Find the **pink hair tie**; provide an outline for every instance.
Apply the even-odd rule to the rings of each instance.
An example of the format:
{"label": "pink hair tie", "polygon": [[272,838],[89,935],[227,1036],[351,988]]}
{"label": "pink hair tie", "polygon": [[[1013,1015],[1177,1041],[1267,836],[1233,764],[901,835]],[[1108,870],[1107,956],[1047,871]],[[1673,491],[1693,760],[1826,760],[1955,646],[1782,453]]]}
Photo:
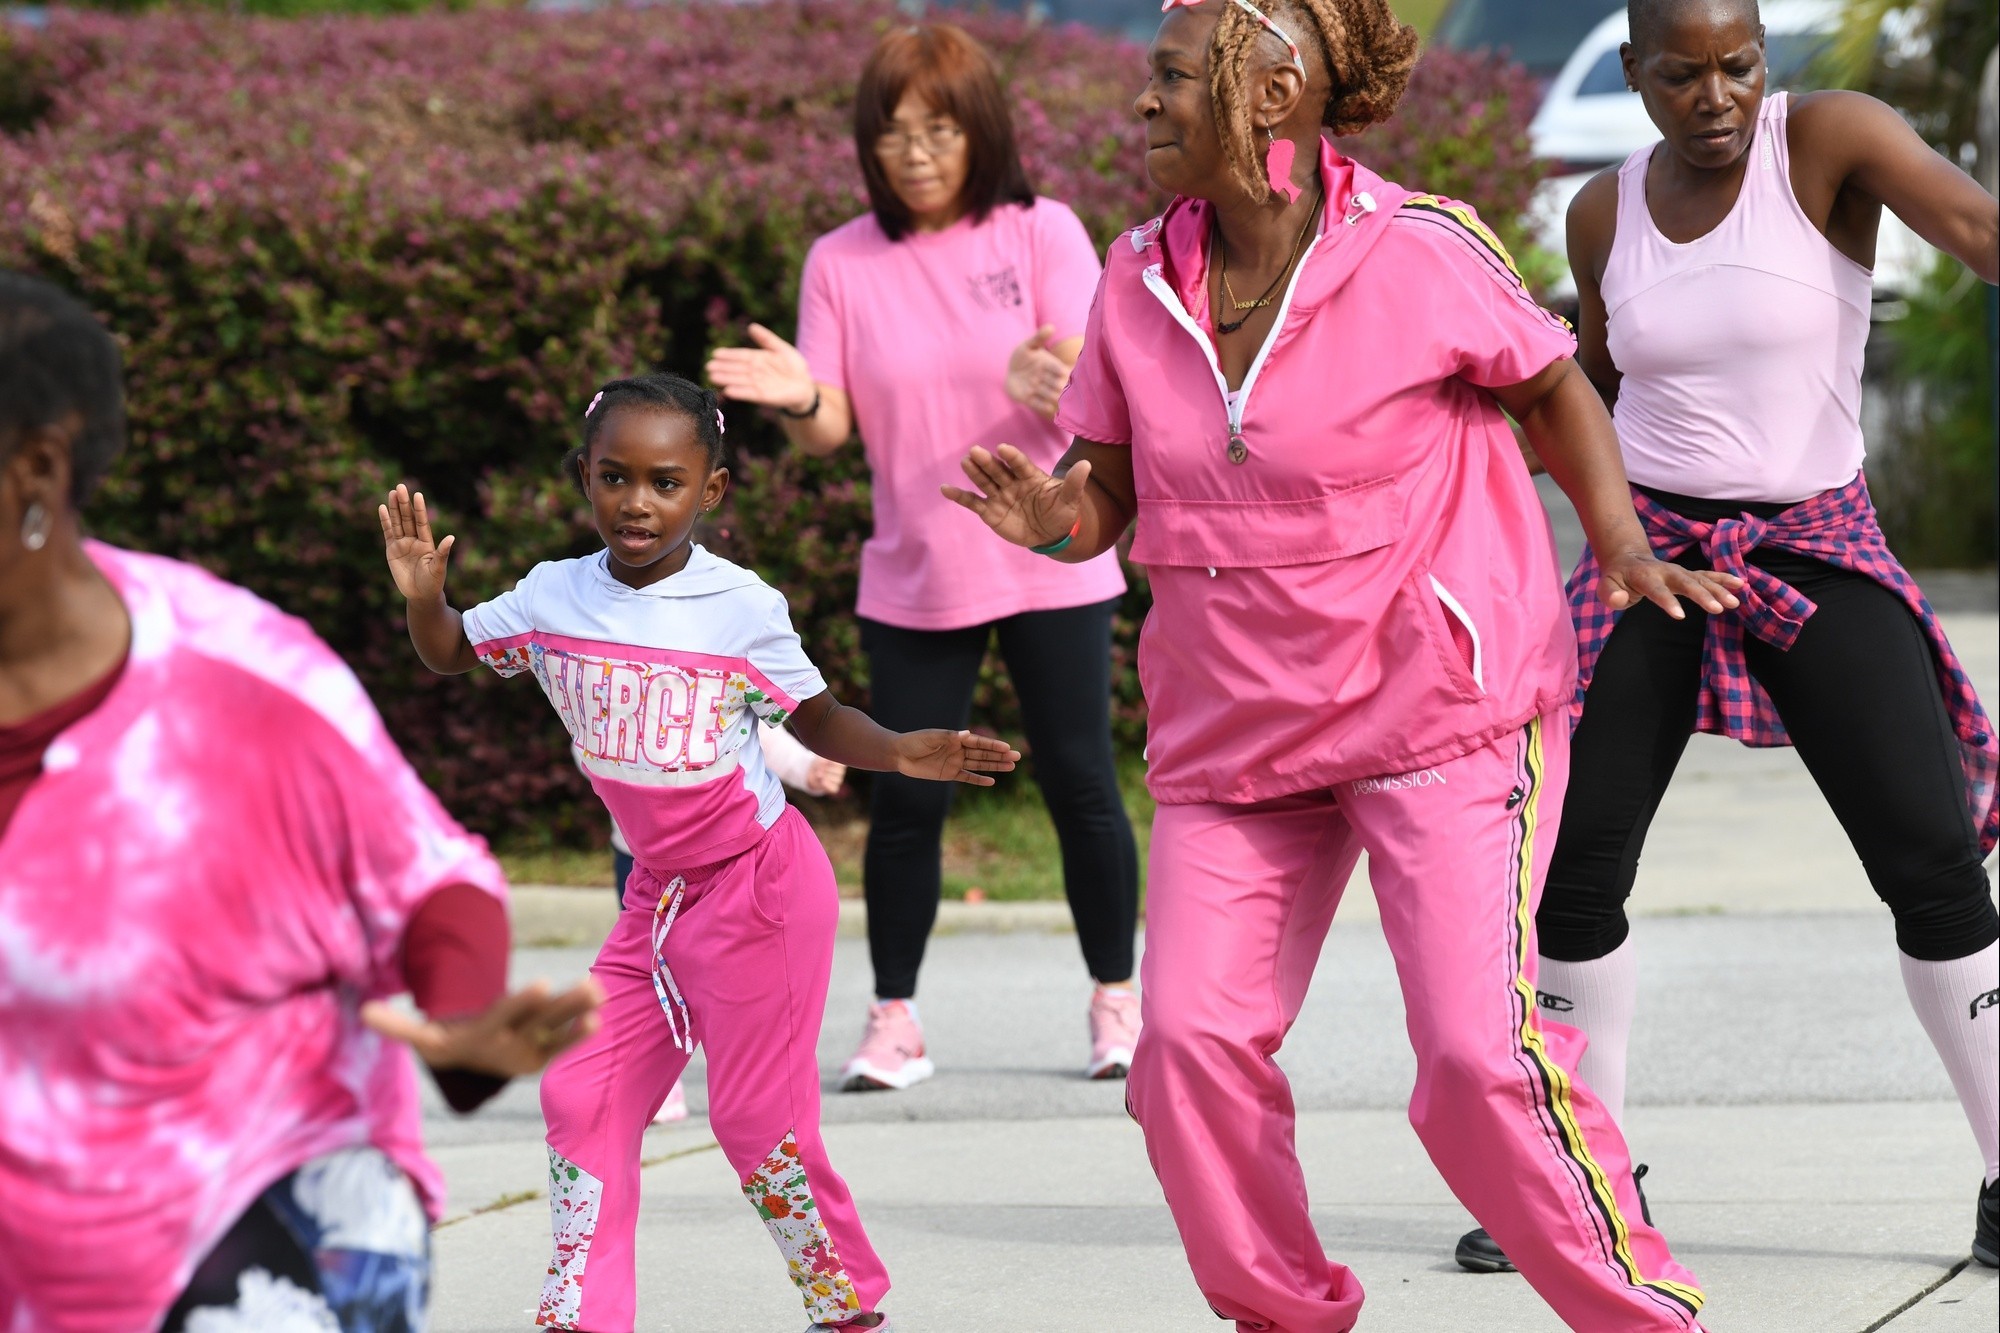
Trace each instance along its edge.
{"label": "pink hair tie", "polygon": [[604,390],[599,390],[591,400],[584,414],[586,421],[596,409],[604,396]]}
{"label": "pink hair tie", "polygon": [[723,413],[720,407],[715,408],[715,422],[719,435],[726,434]]}
{"label": "pink hair tie", "polygon": [[[1266,14],[1249,0],[1230,0],[1237,6],[1286,45],[1292,62],[1302,75],[1307,72],[1300,50],[1294,40]],[[1163,0],[1161,11],[1165,13],[1177,7],[1197,7],[1204,0]]]}

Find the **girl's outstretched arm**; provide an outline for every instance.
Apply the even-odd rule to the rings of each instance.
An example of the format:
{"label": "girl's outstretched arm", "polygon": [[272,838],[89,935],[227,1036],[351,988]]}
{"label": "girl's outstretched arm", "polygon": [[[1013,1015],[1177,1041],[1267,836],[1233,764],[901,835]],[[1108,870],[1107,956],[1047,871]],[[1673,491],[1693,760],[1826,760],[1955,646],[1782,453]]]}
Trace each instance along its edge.
{"label": "girl's outstretched arm", "polygon": [[887,730],[859,711],[839,704],[827,690],[803,702],[788,722],[809,749],[826,759],[855,768],[898,773],[917,778],[991,786],[994,780],[985,774],[1012,771],[1021,756],[1003,742],[964,731],[933,729],[902,733]]}
{"label": "girl's outstretched arm", "polygon": [[474,670],[480,663],[463,629],[461,617],[445,600],[445,583],[449,554],[456,538],[447,535],[441,543],[434,542],[423,496],[399,484],[378,509],[388,566],[398,590],[407,600],[406,620],[410,637],[423,664],[438,674],[462,674]]}

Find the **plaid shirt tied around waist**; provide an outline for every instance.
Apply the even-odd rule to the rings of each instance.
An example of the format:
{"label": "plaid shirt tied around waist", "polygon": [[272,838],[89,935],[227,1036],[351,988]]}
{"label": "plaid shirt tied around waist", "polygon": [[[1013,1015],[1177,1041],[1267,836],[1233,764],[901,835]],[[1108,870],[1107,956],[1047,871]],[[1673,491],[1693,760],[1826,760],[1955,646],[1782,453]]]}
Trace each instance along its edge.
{"label": "plaid shirt tied around waist", "polygon": [[[1746,560],[1750,550],[1768,545],[1868,577],[1896,594],[1916,617],[1930,643],[1966,777],[1968,799],[1983,857],[2000,841],[2000,802],[1996,802],[1996,779],[2000,779],[2000,741],[1929,603],[1886,545],[1863,477],[1859,474],[1850,484],[1807,499],[1766,520],[1747,514],[1706,524],[1673,512],[1635,488],[1634,505],[1656,558],[1671,561],[1698,546],[1713,569],[1745,580],[1737,610],[1707,616],[1695,731],[1728,736],[1753,747],[1787,746],[1791,743],[1774,704],[1749,671],[1744,651],[1745,631],[1782,650],[1789,650],[1816,605],[1782,580]],[[1601,568],[1588,548],[1568,583],[1569,604],[1579,640],[1579,684],[1572,711],[1572,727],[1580,717],[1597,660],[1620,615],[1595,596]]]}

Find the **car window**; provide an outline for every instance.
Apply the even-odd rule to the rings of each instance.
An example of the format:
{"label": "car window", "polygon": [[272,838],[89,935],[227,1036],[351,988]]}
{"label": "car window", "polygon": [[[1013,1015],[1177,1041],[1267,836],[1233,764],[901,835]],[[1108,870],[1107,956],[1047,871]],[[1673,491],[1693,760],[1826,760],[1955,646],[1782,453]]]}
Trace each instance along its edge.
{"label": "car window", "polygon": [[1832,42],[1832,34],[1812,32],[1766,33],[1767,88],[1803,91],[1819,86],[1813,67]]}
{"label": "car window", "polygon": [[1444,47],[1466,51],[1484,49],[1504,50],[1538,76],[1552,78],[1593,28],[1608,14],[1623,7],[1623,0],[1453,0],[1436,29],[1435,40]]}
{"label": "car window", "polygon": [[1619,50],[1613,48],[1602,53],[1578,85],[1575,95],[1579,97],[1624,93],[1628,91],[1625,81]]}

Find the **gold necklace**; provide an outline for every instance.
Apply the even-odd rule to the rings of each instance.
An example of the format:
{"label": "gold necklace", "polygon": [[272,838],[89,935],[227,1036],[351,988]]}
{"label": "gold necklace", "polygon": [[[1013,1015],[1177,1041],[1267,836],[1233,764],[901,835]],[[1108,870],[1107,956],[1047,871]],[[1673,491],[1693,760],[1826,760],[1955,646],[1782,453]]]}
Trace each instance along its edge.
{"label": "gold necklace", "polygon": [[[1216,224],[1216,247],[1219,257],[1220,282],[1226,299],[1237,312],[1249,312],[1270,305],[1277,287],[1291,270],[1301,254],[1306,236],[1317,216],[1323,193],[1322,189],[1296,237],[1293,249],[1286,263],[1262,295],[1251,301],[1241,301],[1236,298],[1230,285],[1227,272],[1227,249],[1222,237],[1218,218]],[[1233,333],[1244,325],[1250,317],[1247,313],[1233,322],[1218,321],[1216,327],[1219,334]]]}

